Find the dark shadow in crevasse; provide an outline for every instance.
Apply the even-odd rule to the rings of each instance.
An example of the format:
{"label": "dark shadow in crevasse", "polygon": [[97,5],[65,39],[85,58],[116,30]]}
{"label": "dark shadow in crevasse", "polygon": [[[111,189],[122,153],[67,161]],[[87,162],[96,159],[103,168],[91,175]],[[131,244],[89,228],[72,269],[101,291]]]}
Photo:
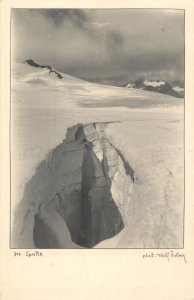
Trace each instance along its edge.
{"label": "dark shadow in crevasse", "polygon": [[[115,236],[122,230],[124,226],[121,214],[112,197],[111,190],[111,180],[108,175],[108,164],[105,157],[101,162],[97,157],[90,142],[86,138],[82,127],[80,126],[76,134],[76,138],[77,142],[81,142],[83,146],[82,177],[81,180],[81,190],[74,190],[68,195],[64,194],[63,191],[58,192],[55,199],[57,203],[56,211],[59,214],[66,224],[69,230],[73,242],[82,247],[91,248],[102,241]],[[34,235],[34,243],[37,248],[58,248],[57,242],[48,227],[41,221],[38,216],[35,216]]]}

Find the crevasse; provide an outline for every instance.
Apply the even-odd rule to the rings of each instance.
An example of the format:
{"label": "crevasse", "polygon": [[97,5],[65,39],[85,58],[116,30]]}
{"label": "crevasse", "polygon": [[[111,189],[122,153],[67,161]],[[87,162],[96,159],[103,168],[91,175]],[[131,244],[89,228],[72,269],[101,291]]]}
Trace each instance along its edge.
{"label": "crevasse", "polygon": [[[78,124],[68,129],[66,139],[49,154],[47,159],[41,162],[32,178],[26,186],[23,198],[18,208],[15,220],[16,224],[17,238],[16,244],[21,247],[42,248],[73,248],[82,247],[91,248],[104,240],[114,237],[128,224],[130,216],[133,193],[134,172],[119,150],[114,147],[107,138],[105,130],[107,123],[91,123],[89,124]],[[20,224],[16,221],[20,218]]]}

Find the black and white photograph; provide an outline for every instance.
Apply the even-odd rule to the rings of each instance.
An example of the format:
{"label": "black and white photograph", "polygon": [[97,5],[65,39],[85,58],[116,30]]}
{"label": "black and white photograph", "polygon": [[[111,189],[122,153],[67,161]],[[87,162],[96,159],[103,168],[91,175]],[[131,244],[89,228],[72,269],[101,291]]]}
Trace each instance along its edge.
{"label": "black and white photograph", "polygon": [[10,248],[17,249],[184,249],[184,139],[185,55],[185,22],[183,9],[145,8],[99,9],[11,8],[11,66],[10,119],[11,198],[10,203]]}

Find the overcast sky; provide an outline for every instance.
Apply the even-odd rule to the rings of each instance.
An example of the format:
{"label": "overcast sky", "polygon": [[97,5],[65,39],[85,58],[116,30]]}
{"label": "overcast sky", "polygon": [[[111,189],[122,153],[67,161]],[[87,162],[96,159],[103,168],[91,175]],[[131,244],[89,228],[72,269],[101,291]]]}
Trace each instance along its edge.
{"label": "overcast sky", "polygon": [[41,64],[48,64],[65,73],[84,78],[94,80],[97,78],[114,78],[125,77],[131,80],[141,77],[147,77],[150,79],[183,79],[184,75],[184,15],[183,11],[173,10],[130,9],[102,10],[65,10],[41,9],[37,10],[21,9],[12,9],[12,52],[15,60],[20,61],[31,58]]}

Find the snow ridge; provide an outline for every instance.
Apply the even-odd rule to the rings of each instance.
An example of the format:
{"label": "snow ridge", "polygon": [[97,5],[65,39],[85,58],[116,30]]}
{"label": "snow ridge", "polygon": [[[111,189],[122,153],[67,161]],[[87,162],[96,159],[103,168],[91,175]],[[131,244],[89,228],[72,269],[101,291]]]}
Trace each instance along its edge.
{"label": "snow ridge", "polygon": [[57,78],[61,79],[63,78],[61,74],[60,73],[56,71],[48,65],[40,65],[35,62],[31,59],[27,59],[24,63],[25,63],[33,67],[37,68],[41,68],[48,69],[50,74],[51,73],[52,73],[56,75],[57,77]]}

